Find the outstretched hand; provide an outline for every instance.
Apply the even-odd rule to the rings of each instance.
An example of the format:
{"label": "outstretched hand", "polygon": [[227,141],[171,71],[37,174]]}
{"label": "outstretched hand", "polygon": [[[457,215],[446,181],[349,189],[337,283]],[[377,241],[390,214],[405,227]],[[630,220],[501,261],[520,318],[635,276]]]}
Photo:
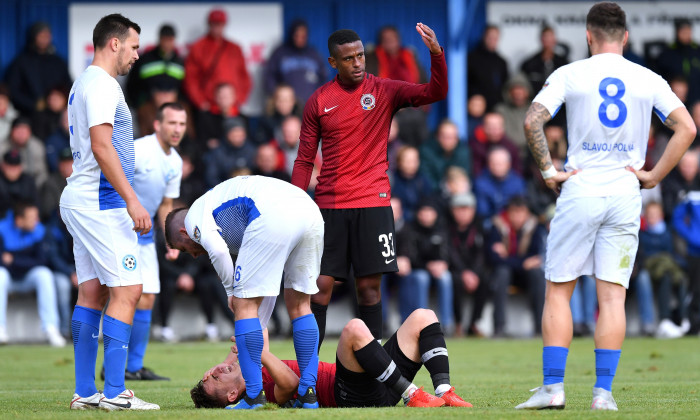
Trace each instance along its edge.
{"label": "outstretched hand", "polygon": [[575,170],[571,172],[566,172],[558,171],[557,174],[550,178],[544,180],[544,181],[548,188],[552,189],[558,196],[561,191],[562,184],[566,181],[572,176],[578,173],[580,170]]}
{"label": "outstretched hand", "polygon": [[416,31],[420,34],[422,39],[425,44],[430,50],[431,54],[441,54],[442,50],[435,34],[433,30],[428,26],[420,22],[416,24]]}

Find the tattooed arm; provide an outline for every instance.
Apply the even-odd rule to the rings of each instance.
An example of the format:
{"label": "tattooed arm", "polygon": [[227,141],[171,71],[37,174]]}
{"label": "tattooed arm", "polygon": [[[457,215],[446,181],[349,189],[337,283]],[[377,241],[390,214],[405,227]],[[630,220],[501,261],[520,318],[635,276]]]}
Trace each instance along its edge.
{"label": "tattooed arm", "polygon": [[[544,124],[552,119],[548,110],[541,103],[533,102],[527,112],[524,124],[525,134],[529,148],[540,170],[544,171],[552,168],[552,162],[547,140],[544,133]],[[571,172],[558,172],[553,176],[545,180],[546,185],[550,188],[559,193],[563,182],[578,171]]]}
{"label": "tattooed arm", "polygon": [[697,129],[690,115],[685,107],[681,107],[671,112],[663,123],[674,132],[665,149],[663,154],[652,170],[648,171],[640,170],[636,170],[630,166],[626,168],[635,174],[640,182],[641,187],[646,189],[655,187],[677,164],[695,138]]}

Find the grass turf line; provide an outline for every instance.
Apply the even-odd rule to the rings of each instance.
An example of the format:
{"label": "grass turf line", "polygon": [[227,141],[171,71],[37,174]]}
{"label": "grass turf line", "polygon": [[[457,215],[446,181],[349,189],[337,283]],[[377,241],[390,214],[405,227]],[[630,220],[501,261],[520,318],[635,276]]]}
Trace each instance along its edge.
{"label": "grass turf line", "polygon": [[[291,415],[303,415],[304,420],[325,419],[364,419],[379,420],[397,417],[444,420],[467,418],[577,418],[588,416],[611,418],[654,418],[695,419],[700,417],[700,341],[696,338],[665,340],[630,338],[625,343],[613,389],[620,411],[616,413],[590,413],[591,388],[595,380],[593,339],[574,339],[568,359],[566,377],[567,407],[562,411],[517,412],[513,407],[529,398],[529,390],[541,384],[541,340],[484,340],[458,339],[448,340],[452,382],[459,394],[475,406],[471,409],[444,408],[436,409],[411,409],[399,406],[379,409],[337,409],[305,410],[303,414],[296,410],[265,410],[235,414],[250,419],[267,419]],[[182,343],[171,345],[154,342],[149,345],[145,365],[173,379],[169,382],[127,382],[127,386],[135,391],[137,396],[161,406],[160,412],[107,413],[103,412],[73,412],[67,408],[73,392],[73,375],[72,348],[55,349],[47,346],[0,346],[0,419],[104,419],[108,416],[126,416],[130,419],[201,418],[231,418],[233,412],[226,410],[195,410],[189,396],[189,389],[199,380],[206,369],[223,360],[229,348],[227,343]],[[272,341],[271,350],[283,358],[295,358],[291,340]],[[326,340],[321,351],[321,360],[333,361],[336,341]],[[426,370],[422,368],[414,382],[432,393],[433,388]],[[97,361],[101,367],[102,344]],[[103,388],[97,376],[97,387]]]}

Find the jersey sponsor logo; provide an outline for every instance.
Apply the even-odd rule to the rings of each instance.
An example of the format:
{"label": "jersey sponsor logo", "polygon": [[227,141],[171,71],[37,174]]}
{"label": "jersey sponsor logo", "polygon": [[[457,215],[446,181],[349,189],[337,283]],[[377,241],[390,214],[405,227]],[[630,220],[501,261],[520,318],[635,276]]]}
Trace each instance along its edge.
{"label": "jersey sponsor logo", "polygon": [[136,269],[137,263],[136,257],[130,254],[124,256],[122,262],[123,267],[128,271],[133,271]]}
{"label": "jersey sponsor logo", "polygon": [[379,193],[379,197],[381,198],[385,198],[387,197],[387,193]]}
{"label": "jersey sponsor logo", "polygon": [[325,108],[324,106],[324,112],[326,112],[326,113],[338,107],[340,105],[336,105],[330,108]]}
{"label": "jersey sponsor logo", "polygon": [[361,105],[364,110],[370,110],[374,108],[375,106],[375,98],[372,94],[366,93],[368,94],[363,94],[361,98]]}
{"label": "jersey sponsor logo", "polygon": [[596,153],[603,152],[630,152],[634,151],[635,145],[630,143],[631,144],[616,143],[612,144],[606,143],[596,143],[582,142],[582,150]]}
{"label": "jersey sponsor logo", "polygon": [[195,225],[194,232],[194,239],[195,241],[200,242],[201,238],[201,233],[198,227],[196,226]]}

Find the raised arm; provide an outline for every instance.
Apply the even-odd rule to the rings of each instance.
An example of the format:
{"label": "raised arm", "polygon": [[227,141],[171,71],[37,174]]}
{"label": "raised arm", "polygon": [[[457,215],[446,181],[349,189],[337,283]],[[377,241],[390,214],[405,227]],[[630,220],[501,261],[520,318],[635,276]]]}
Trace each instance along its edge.
{"label": "raised arm", "polygon": [[695,138],[697,131],[696,127],[689,113],[685,107],[680,107],[671,112],[664,122],[667,127],[674,131],[661,157],[654,167],[651,171],[637,170],[631,167],[626,168],[636,175],[640,182],[641,187],[647,189],[654,187],[665,178],[670,171],[674,168]]}
{"label": "raised arm", "polygon": [[541,172],[547,186],[559,194],[561,186],[570,176],[578,172],[559,172],[554,168],[544,131],[544,124],[552,118],[545,106],[537,102],[533,102],[527,112],[524,123],[525,134],[529,148],[537,165]]}

